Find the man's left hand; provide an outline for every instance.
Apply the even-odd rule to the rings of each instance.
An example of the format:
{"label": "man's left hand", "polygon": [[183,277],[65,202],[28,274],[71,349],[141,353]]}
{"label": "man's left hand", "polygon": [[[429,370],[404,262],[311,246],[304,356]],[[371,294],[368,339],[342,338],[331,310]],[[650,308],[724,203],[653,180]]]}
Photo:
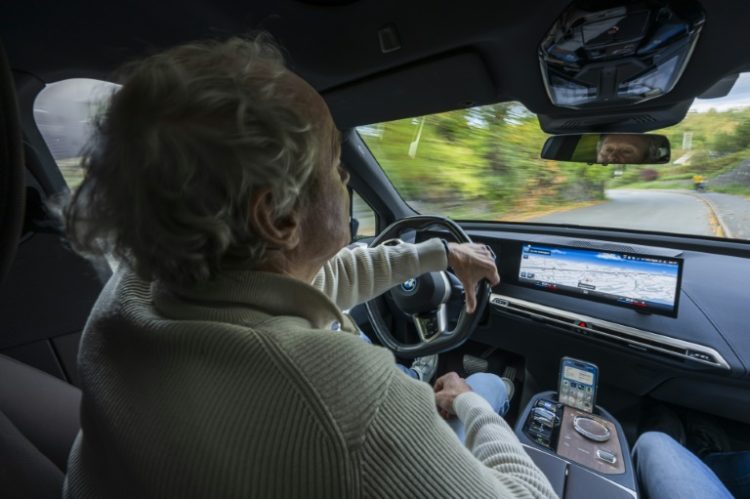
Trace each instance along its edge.
{"label": "man's left hand", "polygon": [[477,284],[483,279],[487,279],[492,286],[499,284],[500,280],[495,260],[495,256],[487,245],[473,243],[448,243],[448,265],[452,268],[454,273],[464,286],[466,301],[466,313],[473,313],[476,309],[477,302],[476,297]]}
{"label": "man's left hand", "polygon": [[456,372],[449,372],[436,380],[434,387],[436,403],[439,414],[446,420],[452,419],[456,415],[452,407],[456,397],[466,392],[472,391],[471,387],[466,383],[465,379],[459,377]]}

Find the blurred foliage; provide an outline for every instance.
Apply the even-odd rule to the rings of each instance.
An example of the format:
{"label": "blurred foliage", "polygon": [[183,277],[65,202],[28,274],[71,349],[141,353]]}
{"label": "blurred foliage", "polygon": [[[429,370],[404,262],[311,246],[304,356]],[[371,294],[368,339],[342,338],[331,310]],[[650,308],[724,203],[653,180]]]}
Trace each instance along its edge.
{"label": "blurred foliage", "polygon": [[659,176],[659,172],[652,168],[644,168],[639,171],[640,176],[643,181],[650,182],[656,180]]}
{"label": "blurred foliage", "polygon": [[437,213],[459,219],[500,220],[604,200],[607,188],[634,186],[647,181],[656,184],[665,180],[664,188],[689,188],[692,176],[698,174],[710,177],[734,168],[741,160],[750,157],[750,108],[726,111],[690,112],[680,124],[657,132],[667,135],[672,145],[672,164],[643,166],[629,165],[606,166],[544,160],[538,157],[547,135],[540,129],[537,118],[519,103],[508,102],[492,105],[360,127],[358,131],[404,199],[422,213]]}
{"label": "blurred foliage", "polygon": [[745,197],[750,199],[750,186],[742,184],[731,184],[729,185],[723,185],[717,186],[711,189],[713,191]]}
{"label": "blurred foliage", "polygon": [[422,212],[437,212],[457,218],[497,219],[534,210],[555,207],[562,202],[577,202],[604,198],[605,181],[612,175],[611,168],[543,160],[538,156],[547,135],[540,128],[536,116],[517,103],[501,103],[488,106],[384,123],[360,128],[359,132],[391,180],[404,198]]}

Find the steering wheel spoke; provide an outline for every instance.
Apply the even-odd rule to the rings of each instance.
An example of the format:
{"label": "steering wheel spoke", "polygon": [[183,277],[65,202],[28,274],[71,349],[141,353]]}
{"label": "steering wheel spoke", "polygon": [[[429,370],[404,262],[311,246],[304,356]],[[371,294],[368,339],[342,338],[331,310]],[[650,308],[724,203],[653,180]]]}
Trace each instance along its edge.
{"label": "steering wheel spoke", "polygon": [[424,312],[410,315],[414,324],[421,342],[428,343],[434,340],[447,332],[448,319],[447,310],[447,306],[444,302],[436,309],[429,312]]}

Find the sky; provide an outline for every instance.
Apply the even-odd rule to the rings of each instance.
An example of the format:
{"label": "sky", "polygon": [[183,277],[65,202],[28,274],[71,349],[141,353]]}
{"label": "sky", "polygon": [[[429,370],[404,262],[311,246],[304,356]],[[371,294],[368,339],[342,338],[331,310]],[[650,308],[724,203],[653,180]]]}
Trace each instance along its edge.
{"label": "sky", "polygon": [[696,99],[690,109],[692,111],[705,112],[712,108],[718,111],[724,111],[732,108],[745,107],[750,106],[750,73],[742,73],[727,96],[725,97],[713,99]]}

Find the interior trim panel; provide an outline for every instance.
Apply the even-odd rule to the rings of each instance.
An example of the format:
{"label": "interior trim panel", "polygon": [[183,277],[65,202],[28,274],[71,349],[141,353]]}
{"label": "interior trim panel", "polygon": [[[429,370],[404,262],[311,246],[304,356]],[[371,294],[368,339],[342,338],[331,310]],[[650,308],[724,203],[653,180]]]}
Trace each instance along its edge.
{"label": "interior trim panel", "polygon": [[720,369],[731,370],[730,365],[718,351],[710,347],[617,323],[516,298],[501,294],[493,293],[490,297],[490,304],[497,310],[503,313],[540,320],[548,324],[572,333],[594,336],[599,339],[645,352],[661,354],[706,365]]}
{"label": "interior trim panel", "polygon": [[[611,241],[576,236],[497,231],[470,231],[473,241],[490,245],[497,255],[501,283],[493,289],[493,298],[499,298],[507,303],[491,304],[492,313],[513,321],[533,321],[540,333],[559,336],[560,340],[572,337],[583,341],[602,353],[613,348],[620,352],[633,354],[644,362],[651,360],[677,368],[684,375],[696,376],[699,372],[706,376],[750,379],[750,337],[747,333],[746,316],[746,286],[750,279],[750,252],[741,257],[692,250],[674,246],[641,245],[629,240]],[[681,259],[682,270],[678,282],[678,296],[675,302],[675,314],[671,315],[635,309],[583,295],[579,296],[519,281],[521,261],[525,244],[553,245]],[[519,338],[518,353],[525,356],[538,354],[538,346]],[[494,327],[516,327],[497,323]],[[585,328],[576,327],[579,322],[585,322]]]}

